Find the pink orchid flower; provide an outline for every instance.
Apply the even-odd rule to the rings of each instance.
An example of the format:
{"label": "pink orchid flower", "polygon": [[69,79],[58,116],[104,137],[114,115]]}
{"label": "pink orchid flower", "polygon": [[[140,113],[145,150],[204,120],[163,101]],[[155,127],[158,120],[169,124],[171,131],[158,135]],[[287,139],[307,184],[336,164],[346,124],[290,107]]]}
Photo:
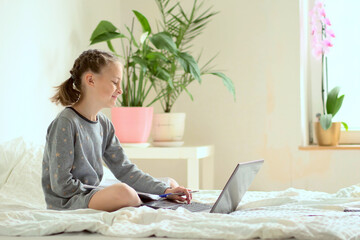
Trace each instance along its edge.
{"label": "pink orchid flower", "polygon": [[313,48],[312,51],[312,55],[318,60],[320,60],[322,56],[323,52],[323,49],[321,48]]}
{"label": "pink orchid flower", "polygon": [[323,8],[319,9],[319,14],[323,17],[325,18],[326,16],[325,10],[326,9]]}
{"label": "pink orchid flower", "polygon": [[328,18],[324,18],[324,23],[329,26],[331,26],[330,20]]}
{"label": "pink orchid flower", "polygon": [[328,47],[332,47],[333,45],[329,39],[324,39],[322,42],[323,46]]}
{"label": "pink orchid flower", "polygon": [[329,51],[329,48],[333,46],[333,44],[327,39],[326,39],[322,41],[323,51],[326,55]]}
{"label": "pink orchid flower", "polygon": [[335,35],[332,29],[326,29],[326,35],[328,35],[333,38],[335,38]]}
{"label": "pink orchid flower", "polygon": [[330,20],[326,16],[323,0],[316,0],[313,9],[308,13],[311,19],[311,23],[312,47],[312,55],[317,59],[321,58],[325,54],[329,53],[329,48],[333,46],[331,39],[335,37],[334,32],[328,28],[331,24]]}
{"label": "pink orchid flower", "polygon": [[322,8],[323,6],[323,4],[321,0],[316,0],[315,3],[314,7],[318,8]]}

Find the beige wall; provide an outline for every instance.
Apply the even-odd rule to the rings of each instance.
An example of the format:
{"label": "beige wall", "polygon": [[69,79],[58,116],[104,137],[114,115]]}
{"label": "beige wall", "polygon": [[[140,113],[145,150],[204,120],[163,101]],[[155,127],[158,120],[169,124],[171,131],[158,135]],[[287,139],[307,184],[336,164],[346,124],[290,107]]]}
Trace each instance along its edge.
{"label": "beige wall", "polygon": [[[357,170],[360,166],[358,159],[359,151],[299,151],[302,140],[300,117],[300,38],[299,1],[279,0],[257,0],[247,1],[232,0],[216,1],[205,1],[220,12],[214,19],[201,36],[195,41],[195,45],[204,50],[204,57],[211,57],[214,53],[221,52],[215,62],[218,69],[223,70],[235,83],[238,101],[234,102],[220,80],[210,77],[204,77],[201,86],[195,82],[189,89],[195,99],[193,103],[185,93],[175,105],[174,111],[187,113],[185,140],[186,144],[215,144],[215,171],[214,176],[215,188],[222,188],[236,163],[264,158],[266,162],[250,189],[257,190],[277,190],[293,187],[333,192],[340,188],[360,182],[360,175]],[[129,12],[134,8],[150,18],[158,8],[150,1],[134,0],[130,1],[122,1],[122,12]],[[185,184],[185,166],[179,161],[170,166],[174,168],[165,170]],[[163,173],[164,169],[156,168],[152,164],[139,161],[139,164],[149,171],[159,175]],[[193,1],[181,1],[186,7]],[[164,166],[163,162],[159,160],[155,166]],[[158,105],[155,111],[161,111]],[[128,23],[129,19],[121,19]]]}
{"label": "beige wall", "polygon": [[[204,78],[201,86],[195,82],[189,89],[195,99],[193,103],[184,93],[175,106],[174,111],[187,113],[185,140],[186,144],[215,144],[215,188],[222,188],[226,180],[237,162],[264,158],[266,162],[252,186],[252,190],[276,190],[293,187],[332,192],[340,188],[360,182],[360,177],[357,170],[360,166],[358,158],[359,151],[299,151],[298,147],[301,143],[300,117],[299,4],[296,0],[228,0],[218,1],[212,0],[205,3],[214,5],[214,10],[220,11],[202,35],[193,43],[204,50],[204,57],[211,57],[214,53],[221,52],[215,62],[218,69],[223,70],[235,83],[238,101],[234,102],[220,80],[210,77]],[[118,1],[72,0],[52,1],[0,0],[0,30],[2,34],[0,41],[0,69],[2,73],[0,92],[0,142],[18,136],[23,136],[38,142],[43,142],[47,126],[60,109],[52,105],[47,99],[52,95],[51,87],[58,84],[66,78],[75,58],[84,50],[88,48],[88,40],[93,29],[101,19],[109,20],[119,27],[124,23],[130,24],[132,15],[130,11],[135,8],[149,18],[158,17],[155,2],[147,0]],[[155,175],[161,175],[165,172],[179,180],[180,183],[185,184],[185,165],[180,161],[170,165],[156,160],[156,164],[144,164],[139,162],[140,167]],[[192,1],[186,0],[183,5],[188,6]],[[155,111],[160,112],[159,105],[155,105]],[[104,45],[97,46],[106,49]]]}

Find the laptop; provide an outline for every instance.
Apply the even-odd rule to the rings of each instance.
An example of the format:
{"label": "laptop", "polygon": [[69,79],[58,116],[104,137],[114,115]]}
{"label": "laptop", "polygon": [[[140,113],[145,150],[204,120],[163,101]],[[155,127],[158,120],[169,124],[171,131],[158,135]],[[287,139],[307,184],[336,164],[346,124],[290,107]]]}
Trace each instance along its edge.
{"label": "laptop", "polygon": [[164,198],[159,199],[155,200],[146,196],[147,195],[138,194],[143,203],[142,206],[147,206],[156,209],[172,209],[174,210],[180,207],[182,207],[192,212],[201,212],[220,213],[227,214],[235,211],[241,200],[244,195],[253,181],[253,180],[263,164],[264,160],[255,160],[257,161],[246,162],[237,164],[237,165],[227,182],[221,193],[215,203],[212,205],[194,202],[188,204]]}

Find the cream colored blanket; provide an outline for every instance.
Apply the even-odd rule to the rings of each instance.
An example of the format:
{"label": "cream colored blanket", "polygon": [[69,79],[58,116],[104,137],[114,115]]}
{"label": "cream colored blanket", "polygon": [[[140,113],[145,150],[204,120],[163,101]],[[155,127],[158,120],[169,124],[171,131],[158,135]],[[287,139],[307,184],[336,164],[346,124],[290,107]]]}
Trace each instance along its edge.
{"label": "cream colored blanket", "polygon": [[[360,207],[360,185],[355,185],[341,190],[334,194],[308,191],[290,188],[284,191],[272,192],[247,192],[236,212],[230,214],[192,213],[183,209],[173,210],[154,210],[147,207],[133,208],[125,208],[112,213],[90,210],[60,211],[46,210],[40,182],[43,147],[26,144],[22,139],[16,139],[10,142],[0,145],[0,235],[16,236],[39,236],[65,232],[87,231],[100,233],[107,236],[130,237],[147,237],[151,236],[175,238],[237,239],[270,238],[325,239],[360,239],[360,212],[343,212],[344,208],[351,207]],[[201,191],[193,195],[195,201],[210,203],[215,201],[220,191]]]}

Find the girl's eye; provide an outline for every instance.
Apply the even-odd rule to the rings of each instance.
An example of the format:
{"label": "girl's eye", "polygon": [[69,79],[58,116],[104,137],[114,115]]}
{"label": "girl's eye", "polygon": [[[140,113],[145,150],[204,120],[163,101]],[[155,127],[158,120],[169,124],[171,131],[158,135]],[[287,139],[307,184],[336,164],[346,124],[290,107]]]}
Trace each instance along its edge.
{"label": "girl's eye", "polygon": [[113,81],[113,84],[116,85],[118,85],[116,84],[118,83]]}

